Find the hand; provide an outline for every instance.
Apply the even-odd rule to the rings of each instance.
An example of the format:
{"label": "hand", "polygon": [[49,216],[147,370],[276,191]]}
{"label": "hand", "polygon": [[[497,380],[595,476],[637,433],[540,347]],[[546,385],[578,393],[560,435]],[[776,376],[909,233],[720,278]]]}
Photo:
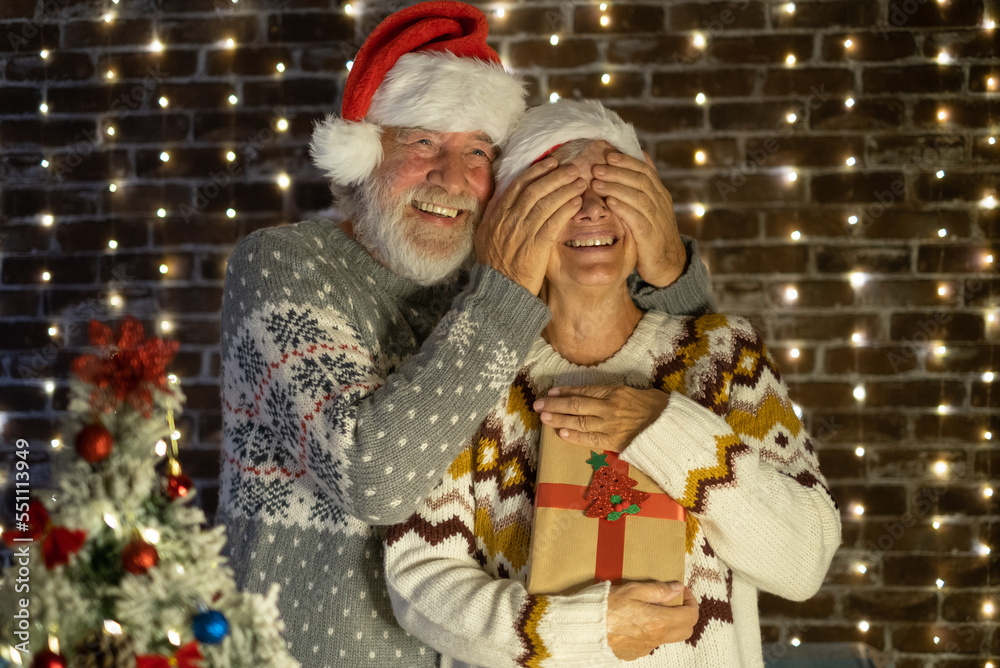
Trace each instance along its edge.
{"label": "hand", "polygon": [[550,390],[547,397],[536,400],[533,405],[534,410],[540,413],[541,421],[557,430],[560,437],[568,442],[598,450],[621,452],[641,432],[656,420],[669,403],[669,394],[656,389],[640,390],[620,385],[616,386],[591,386],[557,387]]}
{"label": "hand", "polygon": [[[646,656],[662,644],[680,642],[689,638],[698,619],[698,605],[693,593],[679,582],[666,583],[630,583],[611,587],[608,599],[607,621],[609,646],[619,659],[629,661]],[[683,596],[683,603],[679,606],[668,607],[664,604]]]}
{"label": "hand", "polygon": [[672,283],[684,273],[687,260],[687,253],[678,231],[671,195],[663,184],[649,155],[644,153],[645,163],[625,154],[613,152],[607,155],[608,165],[593,166],[593,188],[600,196],[605,197],[608,208],[621,219],[632,236],[637,248],[637,270],[643,280],[656,287],[664,287]]}
{"label": "hand", "polygon": [[493,198],[487,206],[475,237],[477,262],[493,267],[536,295],[540,292],[548,265],[550,254],[564,227],[580,209],[586,185],[575,166],[558,167],[557,159],[547,158],[523,171],[499,198]]}

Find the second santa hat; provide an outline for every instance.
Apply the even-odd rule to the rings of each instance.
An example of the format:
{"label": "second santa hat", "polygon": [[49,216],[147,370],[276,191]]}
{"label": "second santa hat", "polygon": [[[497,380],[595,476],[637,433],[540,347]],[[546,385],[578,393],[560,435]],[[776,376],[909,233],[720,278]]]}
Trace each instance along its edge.
{"label": "second santa hat", "polygon": [[346,186],[359,183],[374,170],[382,158],[381,139],[382,126],[417,127],[439,132],[485,131],[497,145],[503,142],[524,110],[524,87],[521,81],[505,71],[496,52],[486,44],[488,27],[485,16],[477,9],[461,2],[435,1],[418,4],[389,16],[372,32],[356,56],[345,86],[341,116],[331,115],[316,125],[311,146],[313,161],[335,183]]}

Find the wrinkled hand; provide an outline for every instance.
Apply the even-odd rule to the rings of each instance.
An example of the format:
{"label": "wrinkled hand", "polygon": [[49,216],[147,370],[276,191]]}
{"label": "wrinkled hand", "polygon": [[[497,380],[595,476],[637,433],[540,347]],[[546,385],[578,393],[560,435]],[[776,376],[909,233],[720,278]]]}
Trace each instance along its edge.
{"label": "wrinkled hand", "polygon": [[580,209],[586,184],[575,166],[557,167],[557,160],[550,157],[528,168],[517,177],[499,198],[495,197],[489,202],[477,231],[475,241],[477,262],[493,267],[536,295],[540,292],[548,264],[550,254],[564,227]]}
{"label": "wrinkled hand", "polygon": [[571,443],[593,449],[620,452],[642,431],[654,422],[668,405],[669,395],[657,389],[643,390],[620,385],[616,386],[592,386],[556,387],[549,391],[548,396],[534,401],[533,409],[540,413],[542,423],[554,428],[561,438]]}
{"label": "wrinkled hand", "polygon": [[621,219],[634,238],[638,253],[637,270],[643,280],[656,287],[664,287],[672,283],[684,273],[687,258],[686,251],[678,231],[671,195],[663,184],[649,155],[644,153],[645,163],[623,153],[608,153],[608,165],[593,166],[593,188],[600,196],[605,197],[608,208]]}
{"label": "wrinkled hand", "polygon": [[[693,593],[679,582],[667,583],[630,583],[611,587],[608,600],[607,622],[609,647],[620,660],[629,661],[644,657],[662,644],[680,642],[690,638],[698,618],[698,605]],[[683,596],[683,604],[669,607],[664,604]]]}

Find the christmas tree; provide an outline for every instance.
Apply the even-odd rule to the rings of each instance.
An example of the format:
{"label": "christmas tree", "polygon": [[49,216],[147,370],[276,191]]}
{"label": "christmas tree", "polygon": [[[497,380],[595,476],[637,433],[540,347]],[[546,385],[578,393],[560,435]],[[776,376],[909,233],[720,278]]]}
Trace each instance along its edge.
{"label": "christmas tree", "polygon": [[[115,341],[109,328],[93,321],[90,325],[90,341],[101,352],[74,359],[70,402],[62,433],[72,438],[74,448],[63,448],[52,463],[58,490],[33,490],[31,501],[19,491],[15,508],[18,530],[2,535],[15,557],[0,586],[5,620],[0,635],[10,646],[10,659],[16,664],[37,667],[127,666],[136,668],[263,667],[289,668],[300,665],[286,651],[277,606],[277,584],[265,596],[239,592],[221,550],[226,540],[223,526],[206,529],[204,512],[190,503],[196,491],[180,467],[174,417],[179,414],[184,398],[175,377],[165,374],[178,343],[144,338],[142,325],[133,318],[126,318]],[[26,450],[17,450],[16,471],[27,470]]]}
{"label": "christmas tree", "polygon": [[594,470],[593,478],[584,498],[592,502],[585,513],[589,518],[604,518],[614,522],[626,514],[637,514],[640,510],[640,505],[649,497],[649,493],[633,489],[638,484],[636,480],[612,468],[606,461],[608,454],[591,453],[591,458],[587,460]]}

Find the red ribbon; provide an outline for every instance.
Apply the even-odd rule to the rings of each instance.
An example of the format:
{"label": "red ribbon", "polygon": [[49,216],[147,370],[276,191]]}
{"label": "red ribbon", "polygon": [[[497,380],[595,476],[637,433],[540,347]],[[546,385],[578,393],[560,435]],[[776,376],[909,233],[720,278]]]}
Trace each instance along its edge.
{"label": "red ribbon", "polygon": [[[628,514],[615,521],[600,518],[598,528],[597,553],[595,567],[595,581],[611,580],[613,584],[620,584],[623,572],[625,533]],[[536,506],[574,510],[584,510],[590,503],[586,498],[587,486],[564,483],[539,482],[536,487]],[[641,506],[638,516],[660,519],[664,519],[685,521],[685,509],[666,493],[650,493],[649,497]],[[615,452],[607,451],[609,467],[628,475],[629,465],[625,462],[620,460]]]}

